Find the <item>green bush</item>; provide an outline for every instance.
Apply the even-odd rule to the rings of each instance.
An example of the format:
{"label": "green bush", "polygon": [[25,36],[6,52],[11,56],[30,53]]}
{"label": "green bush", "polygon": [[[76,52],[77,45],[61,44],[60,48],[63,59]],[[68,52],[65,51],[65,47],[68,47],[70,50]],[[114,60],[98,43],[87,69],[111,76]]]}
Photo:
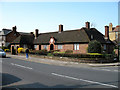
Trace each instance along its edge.
{"label": "green bush", "polygon": [[53,56],[53,54],[52,53],[48,53],[47,56]]}
{"label": "green bush", "polygon": [[30,50],[30,54],[43,55],[47,55],[48,54],[47,50]]}
{"label": "green bush", "polygon": [[4,49],[5,52],[10,52],[10,49]]}
{"label": "green bush", "polygon": [[7,47],[3,46],[2,45],[2,50],[9,49]]}
{"label": "green bush", "polygon": [[57,53],[66,53],[64,52],[55,51],[54,54]]}
{"label": "green bush", "polygon": [[102,55],[95,55],[83,54],[72,54],[60,53],[55,53],[52,55],[60,57],[66,57],[79,58],[104,58],[104,56]]}
{"label": "green bush", "polygon": [[86,54],[93,55],[102,55],[104,54],[98,53],[88,53]]}
{"label": "green bush", "polygon": [[73,53],[73,50],[66,50],[65,53]]}
{"label": "green bush", "polygon": [[94,40],[90,42],[89,41],[88,48],[88,53],[101,53],[101,43],[95,40]]}

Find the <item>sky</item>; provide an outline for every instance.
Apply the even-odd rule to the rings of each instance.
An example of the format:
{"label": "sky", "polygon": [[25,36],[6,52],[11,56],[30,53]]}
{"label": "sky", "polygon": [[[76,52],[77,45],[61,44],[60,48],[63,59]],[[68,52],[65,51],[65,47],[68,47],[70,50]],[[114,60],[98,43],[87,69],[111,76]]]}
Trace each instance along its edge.
{"label": "sky", "polygon": [[109,23],[113,23],[113,27],[114,26],[118,25],[118,2],[27,2],[9,2],[5,1],[7,2],[0,2],[0,30],[2,30],[4,28],[8,29],[12,29],[12,27],[16,25],[17,27],[17,31],[20,32],[34,32],[35,29],[39,29],[39,32],[42,33],[49,32],[53,32],[58,31],[58,25],[61,24],[62,24],[64,28],[64,32],[66,30],[70,30],[79,29],[83,27],[85,27],[85,22],[89,21],[91,23],[91,27],[93,27],[95,28],[104,34],[105,32],[104,26],[107,25],[109,25]]}

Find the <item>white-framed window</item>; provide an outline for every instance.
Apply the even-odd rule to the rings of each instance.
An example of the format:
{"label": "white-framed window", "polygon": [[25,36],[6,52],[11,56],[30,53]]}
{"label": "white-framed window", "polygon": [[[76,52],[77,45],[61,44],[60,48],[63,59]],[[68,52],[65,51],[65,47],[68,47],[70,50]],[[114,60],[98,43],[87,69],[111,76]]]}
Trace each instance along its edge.
{"label": "white-framed window", "polygon": [[47,45],[44,45],[44,49],[47,50]]}
{"label": "white-framed window", "polygon": [[79,50],[79,44],[74,44],[74,50]]}
{"label": "white-framed window", "polygon": [[35,50],[37,47],[37,45],[34,45]]}
{"label": "white-framed window", "polygon": [[62,49],[62,45],[58,45],[58,49]]}

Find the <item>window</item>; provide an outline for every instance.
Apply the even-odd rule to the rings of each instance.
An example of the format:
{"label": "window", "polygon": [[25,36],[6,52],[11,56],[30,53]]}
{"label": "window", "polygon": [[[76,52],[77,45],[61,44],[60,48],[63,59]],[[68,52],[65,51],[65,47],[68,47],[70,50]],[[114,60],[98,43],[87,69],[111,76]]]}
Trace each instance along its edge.
{"label": "window", "polygon": [[79,50],[79,44],[74,44],[74,50]]}
{"label": "window", "polygon": [[58,45],[58,49],[62,49],[62,45]]}
{"label": "window", "polygon": [[106,50],[106,44],[104,44],[104,50]]}
{"label": "window", "polygon": [[44,45],[44,49],[47,50],[47,45]]}
{"label": "window", "polygon": [[37,45],[34,45],[35,50],[37,47]]}

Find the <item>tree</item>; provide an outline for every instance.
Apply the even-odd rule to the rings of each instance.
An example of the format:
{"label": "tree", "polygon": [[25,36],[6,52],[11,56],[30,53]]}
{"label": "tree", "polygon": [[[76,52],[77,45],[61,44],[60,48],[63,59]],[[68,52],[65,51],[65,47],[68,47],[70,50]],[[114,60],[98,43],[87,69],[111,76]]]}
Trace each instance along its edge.
{"label": "tree", "polygon": [[101,53],[101,48],[102,50],[101,45],[101,43],[95,40],[91,41],[90,41],[88,45],[88,53]]}

